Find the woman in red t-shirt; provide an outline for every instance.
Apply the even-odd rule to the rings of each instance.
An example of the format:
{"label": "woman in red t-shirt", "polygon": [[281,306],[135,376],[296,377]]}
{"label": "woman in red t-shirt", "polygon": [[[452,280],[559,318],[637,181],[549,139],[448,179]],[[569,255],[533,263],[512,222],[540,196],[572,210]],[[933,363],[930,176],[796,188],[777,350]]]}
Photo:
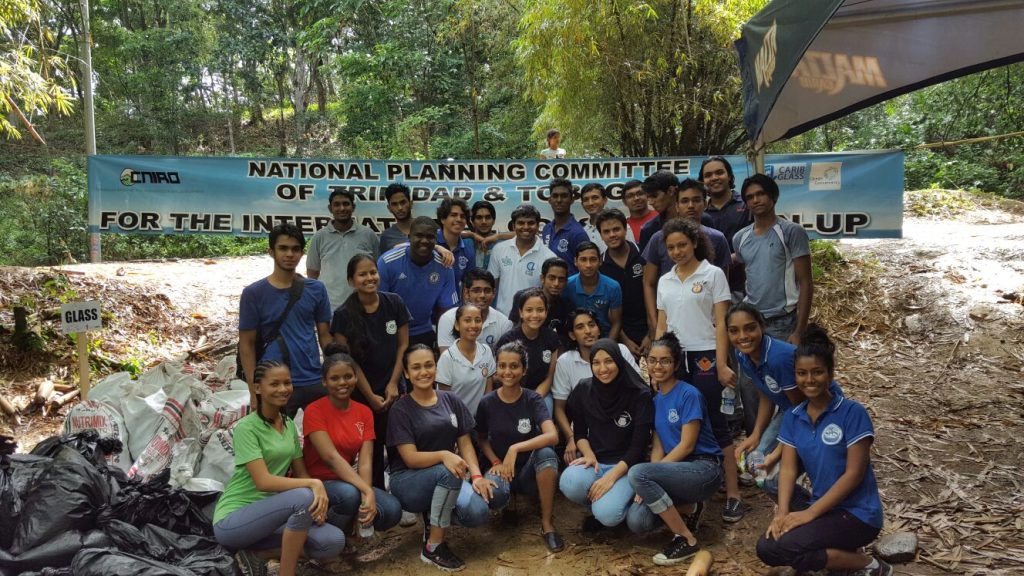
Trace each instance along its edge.
{"label": "woman in red t-shirt", "polygon": [[401,507],[396,498],[385,491],[372,486],[373,470],[373,449],[375,437],[374,416],[368,406],[350,399],[356,384],[356,364],[345,346],[333,342],[327,346],[322,367],[323,383],[328,395],[309,405],[304,412],[303,433],[306,439],[303,451],[310,477],[322,479],[329,498],[328,521],[344,530],[350,527],[354,518],[358,515],[358,523],[364,526],[372,524],[375,530],[386,530],[397,524],[401,517]]}

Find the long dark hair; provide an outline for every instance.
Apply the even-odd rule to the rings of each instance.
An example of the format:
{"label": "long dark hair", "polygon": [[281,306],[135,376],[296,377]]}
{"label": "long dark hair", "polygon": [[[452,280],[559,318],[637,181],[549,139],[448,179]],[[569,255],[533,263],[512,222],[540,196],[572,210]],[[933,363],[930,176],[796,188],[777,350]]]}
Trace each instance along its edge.
{"label": "long dark hair", "polygon": [[699,261],[700,260],[714,261],[715,255],[714,250],[707,236],[700,227],[700,224],[684,218],[674,218],[665,223],[663,230],[663,240],[667,243],[669,234],[678,233],[682,233],[689,239],[694,246],[694,258]]}
{"label": "long dark hair", "polygon": [[[350,349],[351,355],[359,361],[365,360],[366,356],[367,337],[366,339],[367,329],[365,318],[366,310],[360,301],[357,292],[353,291],[345,301],[343,305],[348,314],[350,328],[345,335]],[[376,265],[375,259],[364,253],[358,253],[349,260],[347,267],[347,277],[350,281],[355,275],[357,267],[361,262],[368,261]]]}
{"label": "long dark hair", "polygon": [[[255,367],[253,379],[254,383],[258,383],[262,381],[268,371],[272,369],[281,367],[288,368],[286,364],[277,360],[264,360]],[[262,421],[273,426],[274,422],[262,414],[262,395],[256,392],[256,411]],[[282,418],[286,419],[287,417],[284,412],[281,412]]]}

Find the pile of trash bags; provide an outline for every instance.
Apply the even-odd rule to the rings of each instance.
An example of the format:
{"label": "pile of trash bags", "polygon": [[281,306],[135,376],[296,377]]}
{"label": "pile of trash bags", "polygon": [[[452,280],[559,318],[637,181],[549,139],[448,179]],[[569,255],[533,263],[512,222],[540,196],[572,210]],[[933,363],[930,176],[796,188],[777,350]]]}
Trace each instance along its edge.
{"label": "pile of trash bags", "polygon": [[219,362],[214,372],[201,379],[187,364],[165,363],[147,371],[134,380],[129,373],[114,373],[95,385],[87,399],[72,407],[65,420],[63,434],[74,434],[87,430],[97,430],[101,437],[119,439],[125,448],[119,452],[108,452],[104,458],[109,466],[122,470],[131,478],[149,479],[170,468],[170,485],[194,491],[222,491],[234,469],[230,428],[249,412],[249,393],[245,382],[234,379],[235,361],[232,355]]}
{"label": "pile of trash bags", "polygon": [[78,433],[50,438],[37,445],[30,455],[14,454],[14,443],[8,438],[0,438],[0,538],[0,576],[31,575],[104,576],[234,576],[235,568],[233,556],[213,539],[208,512],[220,493],[186,491],[169,485],[170,469],[144,478],[137,474],[133,477],[109,461],[124,449],[119,438],[103,437],[93,429]]}

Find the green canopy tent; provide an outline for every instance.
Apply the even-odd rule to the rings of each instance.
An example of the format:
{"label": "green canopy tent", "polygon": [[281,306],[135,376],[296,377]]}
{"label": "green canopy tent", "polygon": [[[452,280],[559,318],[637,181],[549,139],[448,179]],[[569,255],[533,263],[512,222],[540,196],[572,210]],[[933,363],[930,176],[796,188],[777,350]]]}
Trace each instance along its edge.
{"label": "green canopy tent", "polygon": [[743,26],[741,38],[736,41],[743,84],[745,126],[762,171],[763,150],[768,143],[788,138],[868,106],[923,87],[976,72],[1024,60],[1024,0],[774,0]]}

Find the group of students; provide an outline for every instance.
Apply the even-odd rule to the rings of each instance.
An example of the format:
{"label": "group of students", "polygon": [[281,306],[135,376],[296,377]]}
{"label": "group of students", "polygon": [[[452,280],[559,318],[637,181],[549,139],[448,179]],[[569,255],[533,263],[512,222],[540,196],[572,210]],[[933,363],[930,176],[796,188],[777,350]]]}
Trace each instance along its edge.
{"label": "group of students", "polygon": [[[318,282],[294,274],[305,243],[300,231],[284,226],[270,234],[275,273],[250,288],[262,297],[274,290],[276,304],[263,311],[243,292],[239,341],[252,337],[266,349],[240,353],[243,376],[250,383],[256,410],[234,428],[236,470],[216,509],[214,535],[255,572],[262,566],[258,555],[280,557],[280,574],[293,574],[298,557],[329,558],[343,550],[346,531],[360,525],[386,531],[409,512],[423,516],[422,561],[452,572],[466,565],[444,542],[449,526],[476,527],[509,504],[512,492],[534,495],[540,500],[540,536],[553,553],[566,547],[552,519],[556,492],[588,510],[584,531],[625,524],[637,534],[667,527],[673,537],[652,561],[667,566],[688,560],[698,549],[696,533],[707,500],[725,484],[725,521],[742,518],[737,460],[755,450],[765,455],[763,470],[776,470],[764,487],[778,500],[777,513],[756,547],[760,559],[771,565],[788,565],[800,570],[864,570],[866,574],[892,574],[889,565],[856,551],[876,537],[882,526],[882,508],[869,457],[874,432],[864,407],[846,397],[834,378],[834,346],[822,329],[806,323],[810,305],[788,285],[781,287],[784,312],[767,318],[758,305],[780,297],[771,293],[733,303],[737,256],[725,236],[702,224],[706,190],[658,172],[640,184],[656,213],[636,230],[620,210],[599,208],[590,217],[603,245],[598,247],[571,215],[572,183],[557,180],[549,187],[554,218],[540,233],[537,208],[522,205],[512,213],[511,233],[494,243],[465,223],[478,220],[462,201],[445,200],[437,211],[440,227],[430,218],[411,219],[405,241],[386,251],[358,251],[347,260],[344,276],[350,290],[340,303]],[[306,317],[317,326],[312,336],[325,345],[316,386],[308,384],[309,354],[296,354],[284,332],[304,302],[294,284],[306,286]],[[786,244],[783,277],[811,291],[791,262],[804,256],[783,223],[759,231],[753,223],[736,230],[732,244],[764,238]],[[736,447],[723,411],[723,393],[748,380],[754,394],[741,396],[754,418],[744,441]],[[746,207],[779,197],[771,179],[758,174],[742,184]],[[288,414],[305,405],[302,445]],[[320,255],[306,262],[310,277],[327,266]],[[809,494],[796,479],[805,473],[812,488]],[[643,250],[630,240],[642,236]]]}

